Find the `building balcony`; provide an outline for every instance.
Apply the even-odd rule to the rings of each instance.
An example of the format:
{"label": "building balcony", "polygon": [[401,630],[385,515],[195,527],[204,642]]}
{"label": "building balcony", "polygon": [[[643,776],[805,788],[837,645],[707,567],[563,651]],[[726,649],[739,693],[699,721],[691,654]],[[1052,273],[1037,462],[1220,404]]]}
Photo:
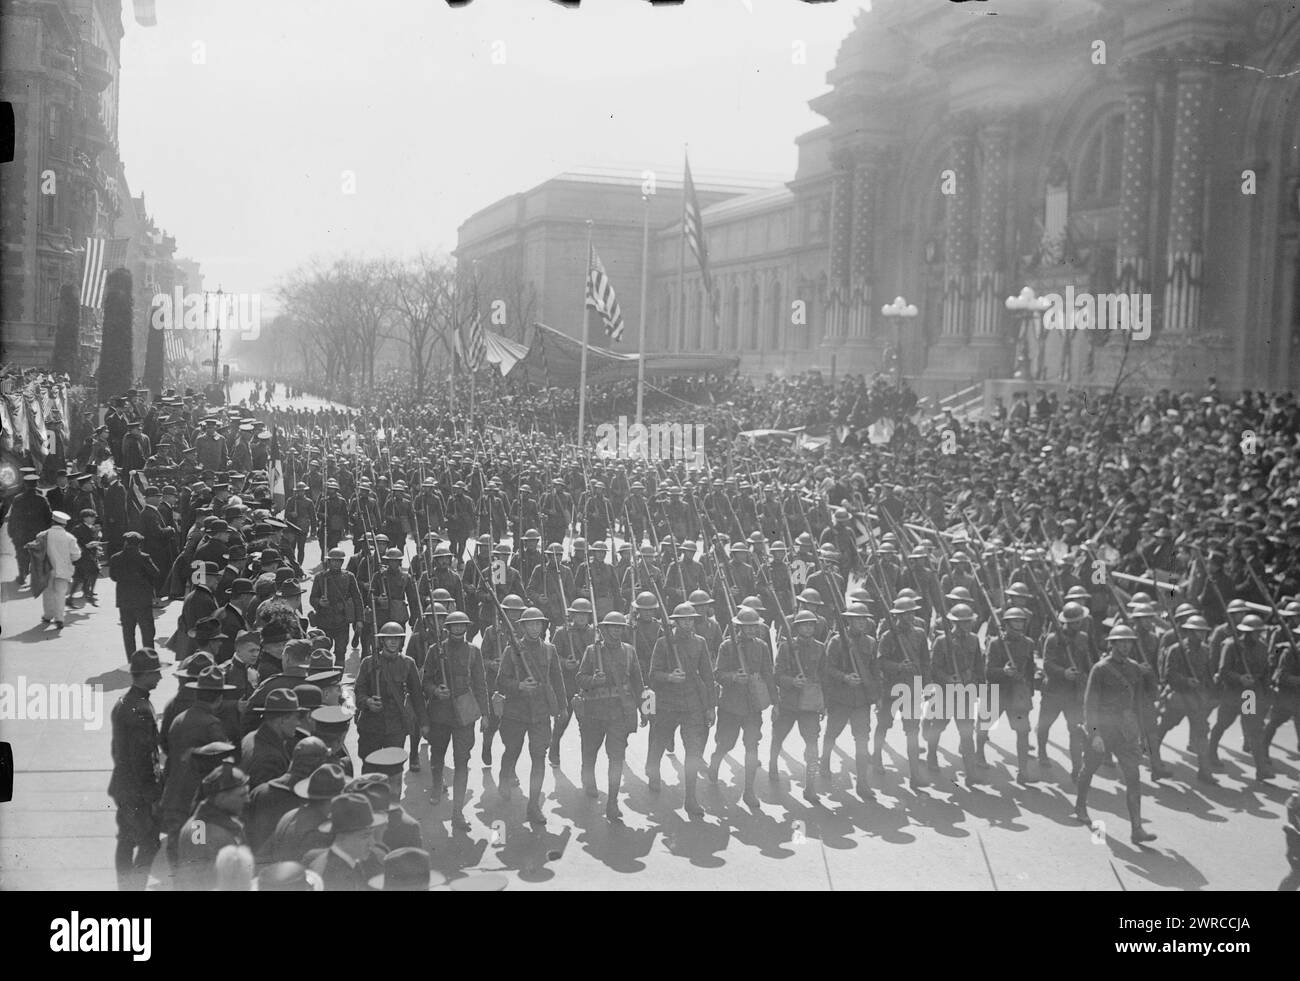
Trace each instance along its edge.
{"label": "building balcony", "polygon": [[80,77],[83,86],[90,91],[97,93],[106,89],[113,80],[107,53],[104,49],[96,45],[83,41],[81,48]]}

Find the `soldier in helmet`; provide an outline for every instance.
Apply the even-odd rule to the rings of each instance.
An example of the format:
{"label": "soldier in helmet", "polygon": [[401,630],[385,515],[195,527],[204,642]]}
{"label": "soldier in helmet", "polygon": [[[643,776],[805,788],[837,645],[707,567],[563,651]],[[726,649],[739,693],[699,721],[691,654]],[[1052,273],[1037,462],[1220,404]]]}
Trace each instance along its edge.
{"label": "soldier in helmet", "polygon": [[626,617],[618,611],[610,611],[601,620],[598,637],[585,648],[575,679],[580,698],[575,701],[581,738],[582,784],[587,797],[596,797],[595,768],[597,755],[603,743],[608,757],[607,778],[608,782],[606,816],[609,821],[621,820],[618,798],[628,738],[637,727],[638,716],[643,727],[648,719],[640,712],[644,685],[639,663],[632,646],[624,641]]}
{"label": "soldier in helmet", "polygon": [[1131,828],[1130,839],[1135,845],[1154,840],[1156,836],[1142,828],[1139,765],[1142,753],[1141,708],[1141,691],[1147,683],[1144,675],[1131,657],[1136,645],[1136,633],[1123,624],[1113,626],[1107,637],[1109,649],[1090,670],[1084,696],[1084,731],[1089,743],[1077,784],[1075,817],[1089,826],[1091,821],[1086,805],[1092,777],[1108,753],[1113,754],[1121,770]]}
{"label": "soldier in helmet", "polygon": [[772,655],[767,643],[767,629],[758,612],[743,606],[732,621],[732,630],[719,647],[715,675],[721,689],[718,702],[718,719],[713,756],[709,764],[709,777],[714,783],[718,783],[721,760],[732,750],[739,736],[744,738],[744,788],[742,801],[755,810],[760,805],[755,793],[755,780],[759,764],[758,746],[762,733],[763,712],[773,703],[776,685]]}
{"label": "soldier in helmet", "polygon": [[937,747],[940,738],[950,722],[955,722],[959,737],[959,749],[963,764],[963,773],[967,787],[984,782],[977,771],[973,735],[976,718],[974,700],[977,685],[983,682],[979,641],[973,632],[976,619],[975,611],[967,604],[957,603],[951,607],[945,617],[951,626],[950,630],[939,635],[934,642],[931,657],[932,680],[952,695],[941,699],[931,715],[926,718],[924,728],[927,745],[927,765],[932,774],[938,771]]}
{"label": "soldier in helmet", "polygon": [[419,541],[425,541],[431,532],[439,532],[445,530],[445,503],[433,477],[425,477],[421,483],[421,490],[413,497],[412,504]]}
{"label": "soldier in helmet", "polygon": [[449,594],[457,609],[464,611],[464,594],[463,585],[460,578],[452,569],[452,556],[449,545],[445,542],[438,542],[431,551],[432,567],[428,573],[428,585],[431,591],[435,592],[439,589],[443,589]]}
{"label": "soldier in helmet", "polygon": [[536,528],[528,528],[522,536],[522,546],[518,552],[511,561],[512,568],[516,570],[525,590],[524,595],[531,596],[527,591],[527,584],[529,584],[536,569],[540,568],[543,563],[543,556],[540,548],[541,534]]}
{"label": "soldier in helmet", "polygon": [[1089,634],[1086,628],[1087,610],[1081,603],[1070,601],[1063,606],[1058,618],[1058,627],[1046,636],[1043,651],[1044,686],[1036,729],[1040,772],[1046,774],[1050,768],[1047,751],[1050,728],[1060,715],[1065,716],[1071,761],[1071,780],[1076,782],[1082,763],[1085,744],[1081,728],[1083,692],[1093,661]]}
{"label": "soldier in helmet", "polygon": [[1159,765],[1161,743],[1170,731],[1185,717],[1189,725],[1189,748],[1198,755],[1197,779],[1202,783],[1214,784],[1208,744],[1208,717],[1214,702],[1211,678],[1214,672],[1205,643],[1210,630],[1208,622],[1198,614],[1193,613],[1182,621],[1174,632],[1179,639],[1174,644],[1163,647],[1160,653],[1160,689],[1158,727],[1151,748],[1153,765]]}
{"label": "soldier in helmet", "polygon": [[[552,642],[560,659],[565,691],[571,697],[578,687],[577,676],[582,655],[595,638],[592,622],[594,618],[592,603],[585,597],[579,596],[572,600],[567,610],[568,618],[566,624],[558,629],[552,636]],[[560,742],[570,720],[567,712],[554,723],[549,752],[549,764],[557,768],[560,764]]]}
{"label": "soldier in helmet", "polygon": [[514,780],[515,766],[527,736],[531,764],[527,817],[531,823],[544,824],[541,799],[553,720],[568,714],[568,701],[560,661],[553,646],[541,639],[546,619],[539,609],[530,606],[519,619],[524,635],[511,643],[504,654],[497,680],[497,688],[505,698],[500,727],[505,750],[502,758],[499,788],[503,799],[509,799]]}
{"label": "soldier in helmet", "polygon": [[612,568],[605,560],[608,547],[604,540],[595,540],[590,546],[588,560],[576,570],[574,578],[577,591],[586,594],[594,594],[596,615],[601,616],[621,603],[620,589]]}
{"label": "soldier in helmet", "polygon": [[346,657],[350,628],[360,631],[363,618],[363,602],[358,584],[354,576],[343,569],[345,554],[341,548],[334,547],[326,553],[325,569],[314,577],[310,597],[313,624],[326,632],[332,644],[336,663],[342,669]]}
{"label": "soldier in helmet", "polygon": [[[892,696],[898,685],[907,689],[906,706],[918,704],[919,692],[930,680],[930,644],[927,631],[915,618],[920,606],[913,597],[899,594],[889,611],[893,624],[883,629],[879,640],[878,649],[884,692],[879,706],[872,753],[875,766],[880,769],[883,744],[888,730],[892,725],[898,700]],[[919,729],[920,721],[909,711],[903,714],[903,727],[908,750],[910,783],[914,788],[928,786],[928,781],[920,771]]]}
{"label": "soldier in helmet", "polygon": [[[466,484],[458,480],[452,485],[452,492],[447,502],[447,532],[450,539],[450,546],[453,556],[458,559],[463,558],[466,544],[473,531],[476,520],[476,506],[474,500],[468,494]],[[472,612],[469,618],[474,619]]]}
{"label": "soldier in helmet", "polygon": [[[989,643],[986,660],[986,674],[989,684],[998,684],[998,702],[1000,714],[1005,714],[1015,734],[1019,782],[1024,783],[1033,780],[1029,769],[1030,749],[1030,734],[1029,713],[1032,707],[1035,673],[1033,654],[1034,646],[1024,631],[1031,618],[1031,612],[1023,607],[1013,606],[1001,615],[1001,633]],[[984,748],[988,741],[987,731],[982,726],[976,740],[980,762],[984,761]]]}
{"label": "soldier in helmet", "polygon": [[420,604],[414,581],[403,568],[403,551],[398,548],[389,548],[383,554],[384,568],[372,577],[370,587],[377,619],[386,622],[396,622],[405,630],[415,612],[419,610]]}
{"label": "soldier in helmet", "polygon": [[355,687],[355,697],[359,714],[357,718],[358,754],[362,760],[377,748],[404,746],[412,727],[413,717],[422,729],[425,725],[425,701],[418,667],[413,659],[402,652],[407,633],[400,623],[386,622],[376,634],[376,652],[364,658],[359,666]]}
{"label": "soldier in helmet", "polygon": [[[829,638],[830,626],[829,622],[822,614],[826,604],[818,590],[810,586],[803,589],[796,599],[796,615],[801,612],[807,612],[813,615],[816,624],[812,635],[820,642],[825,643]],[[778,639],[786,638],[786,626],[783,622],[778,632]]]}
{"label": "soldier in helmet", "polygon": [[659,602],[653,592],[643,590],[634,600],[632,612],[633,620],[632,643],[642,670],[643,678],[649,678],[653,652],[663,633],[662,613]]}
{"label": "soldier in helmet", "polygon": [[813,636],[817,625],[816,617],[808,611],[801,611],[790,621],[795,634],[793,641],[787,636],[780,641],[774,669],[779,695],[779,710],[774,722],[769,764],[769,780],[775,782],[779,779],[778,764],[780,751],[786,737],[797,723],[804,743],[804,797],[811,802],[816,800],[819,757],[820,714],[825,711],[824,690],[825,646]]}
{"label": "soldier in helmet", "polygon": [[1221,738],[1238,715],[1255,764],[1257,781],[1267,781],[1275,775],[1268,759],[1268,748],[1263,737],[1263,719],[1271,704],[1270,675],[1267,650],[1261,639],[1265,626],[1261,618],[1254,614],[1245,614],[1236,627],[1237,637],[1224,643],[1220,655],[1216,678],[1223,691],[1215,723],[1208,740],[1211,763],[1218,764],[1218,749]]}
{"label": "soldier in helmet", "polygon": [[573,513],[573,501],[561,478],[557,477],[552,480],[552,486],[542,496],[538,504],[542,519],[542,532],[547,543],[562,543],[569,529]]}
{"label": "soldier in helmet", "polygon": [[526,595],[547,617],[549,623],[558,623],[562,621],[570,600],[578,595],[572,574],[563,562],[563,546],[557,542],[547,546],[544,564],[534,569],[527,582]]}
{"label": "soldier in helmet", "polygon": [[479,535],[475,545],[475,552],[471,560],[466,562],[462,576],[462,584],[464,600],[462,610],[471,618],[472,626],[466,638],[470,640],[490,622],[494,616],[495,606],[491,597],[494,587],[491,577],[492,558],[491,554],[492,542],[490,534]]}
{"label": "soldier in helmet", "polygon": [[702,589],[697,589],[690,594],[687,600],[701,616],[697,623],[697,632],[705,642],[710,654],[711,662],[716,666],[720,646],[724,639],[722,630],[714,616],[714,602],[709,593]]}
{"label": "soldier in helmet", "polygon": [[435,803],[441,802],[443,789],[443,769],[447,747],[451,745],[453,756],[452,828],[463,832],[470,827],[463,815],[467,792],[470,757],[474,741],[474,723],[479,720],[481,732],[487,733],[490,714],[486,676],[482,654],[465,640],[470,620],[462,611],[449,613],[442,627],[446,632],[441,648],[430,646],[424,665],[424,678],[429,701],[429,722],[423,734],[430,744],[431,798]]}
{"label": "soldier in helmet", "polygon": [[[502,655],[519,629],[516,625],[527,607],[522,598],[513,594],[505,597],[500,603],[508,622],[504,622],[499,611],[494,612],[493,622],[485,629],[480,645],[489,692],[495,691]],[[501,720],[494,710],[486,713],[487,721],[483,729],[484,737],[481,758],[483,765],[491,767],[493,756],[493,741]]]}
{"label": "soldier in helmet", "polygon": [[691,605],[683,602],[671,614],[671,636],[666,634],[655,644],[651,658],[650,685],[655,691],[655,709],[650,731],[650,741],[647,758],[647,781],[652,794],[661,789],[660,768],[662,756],[680,726],[686,753],[684,772],[686,812],[693,817],[704,814],[696,798],[696,786],[703,759],[708,730],[715,720],[717,693],[707,648],[694,629],[698,615]]}
{"label": "soldier in helmet", "polygon": [[842,619],[848,635],[838,632],[828,642],[826,656],[826,684],[827,722],[820,762],[823,779],[830,784],[831,750],[846,725],[850,727],[855,746],[855,774],[857,795],[865,801],[873,798],[868,776],[870,762],[871,706],[878,703],[884,693],[876,656],[878,647],[872,634],[869,610],[864,603],[850,602],[845,608]]}

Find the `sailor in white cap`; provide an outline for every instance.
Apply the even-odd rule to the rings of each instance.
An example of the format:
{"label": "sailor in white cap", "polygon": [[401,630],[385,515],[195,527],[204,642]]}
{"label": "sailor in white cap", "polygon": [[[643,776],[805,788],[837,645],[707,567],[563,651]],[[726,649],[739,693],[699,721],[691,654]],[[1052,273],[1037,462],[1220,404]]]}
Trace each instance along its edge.
{"label": "sailor in white cap", "polygon": [[66,528],[71,517],[65,511],[52,511],[53,526],[37,537],[38,542],[43,539],[43,549],[49,568],[47,583],[42,593],[43,610],[42,623],[53,622],[58,630],[63,629],[66,602],[76,562],[81,556],[81,549],[76,539]]}

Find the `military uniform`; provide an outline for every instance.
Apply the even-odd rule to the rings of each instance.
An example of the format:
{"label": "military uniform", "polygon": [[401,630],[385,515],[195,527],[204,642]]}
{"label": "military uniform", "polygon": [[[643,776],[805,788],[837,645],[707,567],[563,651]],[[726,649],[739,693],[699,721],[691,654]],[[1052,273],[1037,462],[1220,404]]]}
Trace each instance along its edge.
{"label": "military uniform", "polygon": [[[1036,731],[1040,767],[1048,766],[1047,745],[1051,726],[1061,714],[1065,717],[1071,761],[1072,779],[1076,778],[1081,765],[1086,743],[1081,729],[1083,693],[1093,661],[1088,631],[1082,627],[1070,633],[1059,629],[1048,634],[1043,647],[1044,686],[1040,704]],[[1072,670],[1076,672],[1076,678],[1068,678],[1066,672]]]}
{"label": "military uniform", "polygon": [[[527,736],[531,765],[529,800],[531,810],[540,814],[540,799],[553,718],[567,713],[567,698],[560,661],[553,646],[547,642],[521,637],[518,647],[512,643],[505,651],[496,684],[505,699],[499,728],[505,748],[501,763],[500,783],[506,795],[514,781],[515,766]],[[537,687],[530,690],[521,689],[520,682],[529,678],[537,682]]]}
{"label": "military uniform", "polygon": [[[584,648],[574,679],[575,685],[582,696],[578,704],[581,751],[582,782],[589,795],[595,792],[595,768],[598,752],[603,744],[607,755],[608,800],[607,815],[615,816],[628,738],[636,730],[644,683],[639,664],[631,645],[624,643],[611,644],[603,637]],[[597,680],[596,674],[601,672],[604,678]]]}
{"label": "military uniform", "polygon": [[[441,795],[442,775],[448,744],[453,750],[453,812],[458,815],[465,802],[470,757],[474,741],[474,719],[466,720],[457,714],[456,700],[468,694],[472,696],[478,708],[479,717],[486,720],[490,713],[486,674],[482,654],[470,644],[449,634],[443,634],[444,655],[436,646],[430,646],[424,662],[424,670],[429,720],[429,745],[431,776],[435,793]],[[433,687],[437,685],[444,685],[450,690],[447,698],[438,697]]]}
{"label": "military uniform", "polygon": [[162,790],[159,772],[159,738],[157,722],[148,691],[133,685],[116,703],[111,713],[113,770],[107,792],[117,806],[117,826],[115,862],[120,890],[144,890],[148,871],[160,846],[158,808]]}
{"label": "military uniform", "polygon": [[[865,629],[861,635],[854,637],[838,633],[831,638],[826,648],[825,695],[827,706],[827,721],[820,763],[822,773],[829,779],[832,747],[846,725],[850,726],[855,746],[856,785],[860,794],[869,787],[868,772],[870,757],[871,705],[878,705],[883,694],[883,683],[877,662],[877,643]],[[857,674],[862,682],[858,685],[851,685],[846,678],[851,674]],[[876,725],[882,724],[878,713]]]}
{"label": "military uniform", "polygon": [[[710,776],[716,783],[722,758],[734,748],[738,738],[743,739],[745,784],[746,793],[752,795],[754,780],[759,764],[758,745],[762,735],[763,712],[773,703],[776,688],[771,650],[763,640],[746,636],[729,636],[718,648],[715,676],[720,688],[713,756],[709,766]],[[743,679],[739,675],[742,670],[747,677]]]}
{"label": "military uniform", "polygon": [[[717,692],[707,647],[697,634],[685,639],[671,627],[673,635],[670,648],[668,638],[661,636],[655,644],[651,656],[649,683],[655,694],[655,709],[650,727],[647,763],[647,778],[653,790],[659,787],[661,758],[680,727],[686,751],[685,772],[685,796],[688,810],[697,809],[695,788],[703,758],[711,717],[717,703]],[[676,683],[670,673],[678,667],[686,674],[684,680]]]}

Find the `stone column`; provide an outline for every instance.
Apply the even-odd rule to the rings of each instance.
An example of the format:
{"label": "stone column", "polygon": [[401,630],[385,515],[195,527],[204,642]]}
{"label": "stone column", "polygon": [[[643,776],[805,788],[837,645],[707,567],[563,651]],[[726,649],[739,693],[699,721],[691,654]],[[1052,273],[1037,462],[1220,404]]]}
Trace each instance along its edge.
{"label": "stone column", "polygon": [[833,155],[834,175],[832,179],[830,238],[830,277],[826,316],[827,332],[826,340],[842,339],[846,333],[850,300],[851,237],[852,224],[853,158],[847,150],[838,150]]}
{"label": "stone column", "polygon": [[982,337],[1000,337],[1005,313],[1006,284],[1005,231],[1007,216],[1007,164],[1012,127],[1009,117],[998,113],[981,127],[979,137],[983,157],[980,180],[976,279],[973,309],[974,335]]}
{"label": "stone column", "polygon": [[967,120],[962,120],[960,129],[953,139],[947,168],[954,172],[955,184],[952,194],[948,195],[945,211],[945,256],[942,334],[944,338],[964,338],[968,331],[972,289],[971,276],[974,187],[974,135]]}
{"label": "stone column", "polygon": [[1176,97],[1173,148],[1170,178],[1169,225],[1166,246],[1166,271],[1164,289],[1164,330],[1169,331],[1192,331],[1199,326],[1203,258],[1201,235],[1204,217],[1206,173],[1206,132],[1211,110],[1211,68],[1201,60],[1209,56],[1205,49],[1199,47],[1179,52],[1179,57],[1199,60],[1180,64],[1176,73]]}
{"label": "stone column", "polygon": [[1116,260],[1118,291],[1125,294],[1149,292],[1150,276],[1148,247],[1151,213],[1154,203],[1151,193],[1151,172],[1153,155],[1155,108],[1155,69],[1146,62],[1127,62],[1121,69],[1126,79],[1125,110],[1121,175],[1120,210]]}
{"label": "stone column", "polygon": [[849,337],[863,339],[867,337],[873,320],[874,246],[876,204],[875,200],[880,171],[880,154],[874,147],[858,151],[854,174],[851,264],[851,277],[852,287],[849,326]]}

